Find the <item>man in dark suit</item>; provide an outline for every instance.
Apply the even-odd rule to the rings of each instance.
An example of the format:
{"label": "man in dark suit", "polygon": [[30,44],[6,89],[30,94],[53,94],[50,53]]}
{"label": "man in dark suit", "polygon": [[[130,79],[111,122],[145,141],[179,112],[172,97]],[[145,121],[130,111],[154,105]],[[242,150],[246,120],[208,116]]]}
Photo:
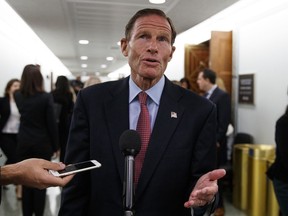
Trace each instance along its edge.
{"label": "man in dark suit", "polygon": [[164,72],[172,56],[175,49],[173,45],[176,35],[172,22],[162,11],[155,9],[144,9],[136,13],[127,24],[125,31],[125,37],[121,41],[121,48],[123,55],[127,57],[131,70],[131,76],[121,80],[103,83],[83,89],[78,94],[73,114],[65,161],[70,164],[90,159],[95,159],[101,162],[102,167],[85,173],[77,174],[62,192],[62,199],[59,215],[108,216],[120,216],[124,214],[123,207],[123,197],[124,157],[119,148],[119,137],[126,129],[135,129],[140,111],[140,106],[137,94],[144,91],[148,96],[147,103],[150,118],[151,134],[141,173],[135,189],[135,201],[133,208],[136,216],[189,216],[192,210],[196,215],[201,215],[213,201],[218,188],[217,180],[225,175],[225,169],[213,170],[216,166],[216,114],[215,106],[207,100],[174,84],[164,76]]}
{"label": "man in dark suit", "polygon": [[[216,142],[217,150],[217,162],[218,168],[226,165],[227,161],[227,140],[226,133],[230,122],[231,114],[231,106],[230,97],[228,93],[221,89],[216,85],[216,78],[217,78],[216,74],[213,70],[209,69],[205,69],[198,74],[197,82],[200,90],[204,91],[204,96],[210,100],[216,105],[217,113],[217,144]],[[221,180],[220,183],[220,189],[219,187],[220,198],[218,206],[214,214],[216,216],[220,216],[224,215],[224,207]]]}

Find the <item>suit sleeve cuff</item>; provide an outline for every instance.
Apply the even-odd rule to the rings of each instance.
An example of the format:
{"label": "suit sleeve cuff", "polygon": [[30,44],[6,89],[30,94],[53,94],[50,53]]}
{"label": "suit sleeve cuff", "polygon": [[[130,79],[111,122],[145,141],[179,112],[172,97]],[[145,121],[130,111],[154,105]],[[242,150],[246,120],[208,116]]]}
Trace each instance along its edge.
{"label": "suit sleeve cuff", "polygon": [[219,194],[217,193],[212,200],[212,201],[204,206],[200,207],[191,208],[191,216],[209,216],[214,213],[215,210],[219,201]]}

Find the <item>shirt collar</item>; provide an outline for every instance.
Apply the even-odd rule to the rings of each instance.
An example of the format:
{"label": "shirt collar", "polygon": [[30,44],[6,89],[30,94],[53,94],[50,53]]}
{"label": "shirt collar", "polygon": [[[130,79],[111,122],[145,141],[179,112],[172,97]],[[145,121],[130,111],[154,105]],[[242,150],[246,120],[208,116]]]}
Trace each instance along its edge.
{"label": "shirt collar", "polygon": [[[163,75],[160,80],[152,87],[149,89],[145,91],[154,102],[155,103],[158,105],[160,104],[160,100],[165,83],[165,79]],[[129,103],[131,103],[142,90],[137,86],[131,78],[131,75],[129,78]]]}
{"label": "shirt collar", "polygon": [[207,92],[209,96],[211,96],[213,92],[217,87],[217,86],[218,85],[214,84],[211,89]]}

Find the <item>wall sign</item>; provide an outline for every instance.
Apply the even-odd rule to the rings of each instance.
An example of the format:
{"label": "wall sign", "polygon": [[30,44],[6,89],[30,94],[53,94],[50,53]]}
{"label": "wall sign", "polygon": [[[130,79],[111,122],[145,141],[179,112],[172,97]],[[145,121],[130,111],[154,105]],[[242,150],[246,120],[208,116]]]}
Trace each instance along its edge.
{"label": "wall sign", "polygon": [[238,97],[238,101],[239,103],[248,104],[254,104],[254,74],[246,74],[244,75],[239,75],[239,82]]}

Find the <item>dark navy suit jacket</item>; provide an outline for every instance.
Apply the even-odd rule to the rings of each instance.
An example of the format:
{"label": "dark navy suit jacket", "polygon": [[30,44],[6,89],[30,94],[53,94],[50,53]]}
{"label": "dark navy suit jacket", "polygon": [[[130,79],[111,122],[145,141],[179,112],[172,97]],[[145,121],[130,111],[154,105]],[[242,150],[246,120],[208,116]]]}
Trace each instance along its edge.
{"label": "dark navy suit jacket", "polygon": [[218,166],[226,165],[227,161],[227,138],[226,134],[228,127],[228,126],[231,121],[231,104],[230,95],[226,92],[222,90],[218,87],[216,87],[209,99],[210,100],[216,105],[217,113],[217,141],[220,145],[219,149],[218,150]]}
{"label": "dark navy suit jacket", "polygon": [[[208,100],[174,84],[165,77],[165,86],[161,97],[159,109],[151,136],[140,178],[135,193],[135,211],[137,216],[186,216],[191,215],[190,210],[183,207],[199,177],[216,167],[216,114],[215,105]],[[119,138],[122,133],[129,128],[129,78],[117,81],[107,82],[86,88],[80,91],[75,105],[67,148],[65,164],[94,159],[98,160],[102,165],[100,169],[77,174],[70,183],[63,188],[61,205],[59,215],[123,216],[123,200],[122,195],[123,189],[124,157],[119,148]]]}
{"label": "dark navy suit jacket", "polygon": [[[4,127],[6,123],[7,122],[10,115],[10,106],[9,97],[2,97],[4,98],[0,98],[0,135],[1,137],[2,130]],[[0,186],[0,204],[1,202],[1,195],[2,189]],[[0,145],[1,147],[1,142]]]}
{"label": "dark navy suit jacket", "polygon": [[278,180],[288,183],[288,174],[287,176],[288,168],[288,156],[287,158],[288,150],[288,138],[287,134],[288,128],[288,115],[286,114],[284,115],[283,115],[277,120],[276,125],[275,131],[276,151],[276,156],[275,161],[272,165],[268,170],[267,173],[269,178],[273,180],[275,178]]}
{"label": "dark navy suit jacket", "polygon": [[2,130],[6,124],[9,118],[11,110],[10,112],[10,104],[9,97],[2,97],[4,98],[0,98],[0,131],[2,134]]}

